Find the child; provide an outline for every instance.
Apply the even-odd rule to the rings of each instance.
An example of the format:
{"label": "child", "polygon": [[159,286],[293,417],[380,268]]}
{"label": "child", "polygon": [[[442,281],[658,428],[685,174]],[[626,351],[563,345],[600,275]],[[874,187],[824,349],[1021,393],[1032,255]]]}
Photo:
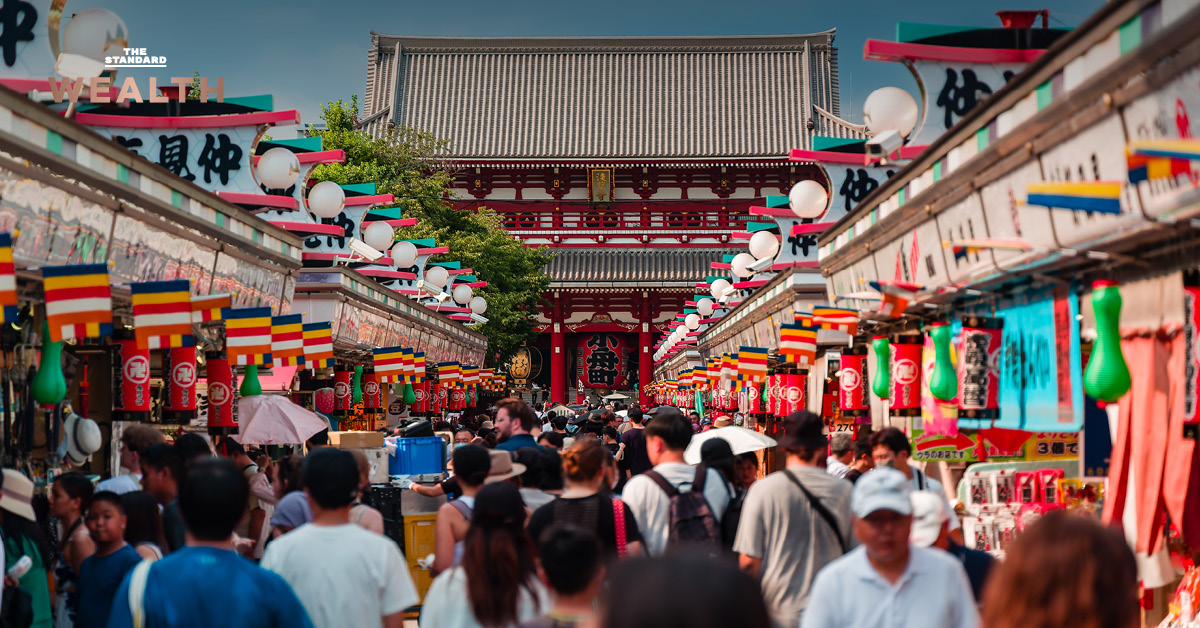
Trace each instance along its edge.
{"label": "child", "polygon": [[77,586],[79,604],[75,622],[77,628],[103,627],[107,625],[113,599],[124,578],[142,559],[137,551],[124,540],[127,520],[120,495],[109,491],[103,491],[93,495],[86,519],[86,524],[95,544],[95,553],[84,561],[81,566]]}
{"label": "child", "polygon": [[596,597],[603,585],[605,570],[603,564],[604,556],[600,544],[594,536],[578,528],[569,526],[553,526],[542,535],[538,543],[540,562],[538,577],[553,591],[554,607],[547,615],[522,624],[520,628],[575,628],[579,626],[594,624],[595,616],[594,610]]}

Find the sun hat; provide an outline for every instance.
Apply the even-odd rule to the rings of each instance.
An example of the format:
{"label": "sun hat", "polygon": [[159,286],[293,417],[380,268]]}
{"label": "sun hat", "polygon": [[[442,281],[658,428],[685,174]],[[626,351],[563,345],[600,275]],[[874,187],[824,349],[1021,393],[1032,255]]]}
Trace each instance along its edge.
{"label": "sun hat", "polygon": [[733,425],[733,420],[730,416],[726,415],[719,415],[713,423],[714,428],[728,427]]}
{"label": "sun hat", "polygon": [[493,421],[489,420],[482,422],[481,426],[480,424],[480,429],[493,429],[494,427]]}
{"label": "sun hat", "polygon": [[14,469],[3,469],[3,485],[0,491],[0,508],[27,519],[36,522],[36,516],[31,503],[34,491],[34,484],[30,479]]}
{"label": "sun hat", "polygon": [[913,520],[910,533],[910,540],[915,546],[928,547],[934,544],[940,536],[944,524],[948,520],[943,499],[935,493],[930,491],[913,491],[911,495],[912,512]]}
{"label": "sun hat", "polygon": [[514,463],[511,455],[508,451],[492,449],[489,453],[491,460],[491,466],[484,484],[489,484],[499,482],[523,474],[527,469],[524,464]]}
{"label": "sun hat", "polygon": [[878,468],[860,477],[854,485],[851,498],[851,506],[853,513],[857,518],[862,519],[879,510],[888,510],[904,515],[912,515],[912,504],[910,500],[911,486],[906,476],[898,470],[887,468]]}
{"label": "sun hat", "polygon": [[74,466],[81,466],[90,459],[92,455],[102,447],[103,439],[99,426],[95,421],[80,416],[72,411],[66,417],[63,422],[63,440],[58,453]]}

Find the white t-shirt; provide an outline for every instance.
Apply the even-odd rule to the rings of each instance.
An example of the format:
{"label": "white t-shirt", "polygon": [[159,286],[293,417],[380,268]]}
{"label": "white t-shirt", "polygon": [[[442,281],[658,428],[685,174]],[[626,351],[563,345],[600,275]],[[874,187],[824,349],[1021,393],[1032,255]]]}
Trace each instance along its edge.
{"label": "white t-shirt", "polygon": [[864,547],[860,547],[829,564],[817,574],[799,628],[876,628],[880,626],[895,628],[976,628],[980,622],[971,588],[961,563],[952,554],[940,550],[912,546],[907,569],[894,586],[878,574],[870,564]]}
{"label": "white t-shirt", "polygon": [[[454,567],[438,576],[432,583],[423,603],[420,623],[421,627],[436,628],[483,628],[473,614],[467,589],[467,578],[464,570],[460,567]],[[522,587],[518,607],[518,623],[523,623],[539,617],[552,608],[551,597],[539,580],[533,577],[534,585],[533,595]]]}
{"label": "white t-shirt", "polygon": [[343,626],[380,626],[382,617],[397,613],[418,603],[419,599],[402,553],[392,540],[351,523],[335,526],[319,526],[310,523],[303,525],[276,539],[268,546],[261,562],[262,567],[278,573],[291,587],[304,606],[316,628],[335,628]]}
{"label": "white t-shirt", "polygon": [[[622,499],[629,507],[637,522],[645,543],[648,556],[661,556],[665,551],[669,535],[669,516],[670,498],[654,480],[642,474],[631,478],[625,486]],[[704,493],[708,503],[718,521],[722,518],[731,498],[731,494],[719,471],[709,468],[706,475]],[[697,469],[685,463],[668,462],[657,465],[653,468],[681,492],[690,491]]]}
{"label": "white t-shirt", "polygon": [[138,477],[132,474],[125,474],[110,478],[100,482],[96,485],[95,492],[110,491],[119,495],[141,490],[140,482]]}
{"label": "white t-shirt", "polygon": [[828,456],[826,463],[826,472],[830,475],[839,478],[845,478],[850,469],[850,467],[839,460],[834,456]]}

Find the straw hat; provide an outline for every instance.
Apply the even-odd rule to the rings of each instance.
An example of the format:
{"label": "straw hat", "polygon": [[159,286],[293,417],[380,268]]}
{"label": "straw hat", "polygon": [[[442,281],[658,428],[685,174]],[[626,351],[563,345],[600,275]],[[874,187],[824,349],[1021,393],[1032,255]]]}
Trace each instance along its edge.
{"label": "straw hat", "polygon": [[713,427],[718,428],[732,426],[734,423],[731,417],[727,415],[721,415],[714,420]]}
{"label": "straw hat", "polygon": [[522,474],[526,471],[526,465],[513,462],[511,454],[506,451],[493,449],[488,451],[491,458],[491,466],[485,484],[493,483],[503,481]]}
{"label": "straw hat", "polygon": [[0,508],[27,519],[36,522],[36,516],[32,507],[31,502],[34,491],[34,485],[32,481],[19,472],[13,469],[3,469],[3,486],[0,490]]}

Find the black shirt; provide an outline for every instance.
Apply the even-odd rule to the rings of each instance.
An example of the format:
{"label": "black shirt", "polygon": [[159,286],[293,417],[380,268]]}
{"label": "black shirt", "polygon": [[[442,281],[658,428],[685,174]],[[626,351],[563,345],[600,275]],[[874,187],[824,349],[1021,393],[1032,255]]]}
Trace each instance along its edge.
{"label": "black shirt", "polygon": [[[617,557],[616,532],[613,501],[610,497],[599,495],[592,495],[587,497],[573,498],[559,498],[538,508],[530,517],[528,527],[530,537],[536,545],[542,533],[554,524],[565,524],[577,526],[585,530],[592,531],[610,557]],[[642,541],[638,525],[628,505],[623,504],[624,512],[626,545]]]}
{"label": "black shirt", "polygon": [[854,468],[850,468],[852,469],[843,477],[847,480],[854,484],[863,474],[862,472]]}
{"label": "black shirt", "polygon": [[623,435],[622,441],[625,445],[624,458],[627,462],[632,477],[650,470],[653,466],[648,459],[645,438],[644,429],[633,428],[626,431]]}
{"label": "black shirt", "polygon": [[462,496],[463,492],[460,484],[455,475],[445,480],[439,484],[449,501],[452,501]]}

